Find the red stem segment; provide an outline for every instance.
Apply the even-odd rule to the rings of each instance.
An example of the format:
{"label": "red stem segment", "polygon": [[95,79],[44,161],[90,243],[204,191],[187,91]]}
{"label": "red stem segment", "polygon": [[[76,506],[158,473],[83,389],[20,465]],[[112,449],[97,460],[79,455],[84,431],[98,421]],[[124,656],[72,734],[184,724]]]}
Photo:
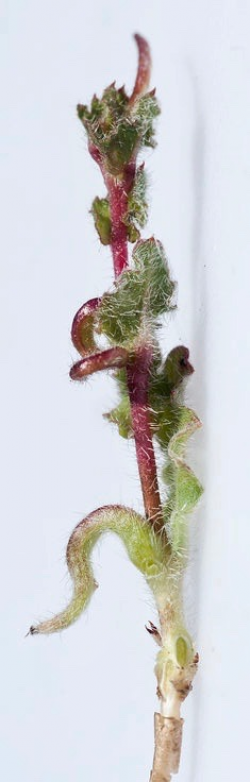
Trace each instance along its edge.
{"label": "red stem segment", "polygon": [[138,352],[137,356],[127,364],[127,377],[131,408],[131,412],[135,442],[138,466],[142,489],[146,515],[153,525],[155,530],[159,531],[163,525],[162,513],[158,483],[156,466],[152,435],[149,415],[148,394],[148,386],[150,367],[152,357],[150,351],[145,347]]}
{"label": "red stem segment", "polygon": [[117,278],[128,265],[127,227],[125,222],[128,209],[128,196],[134,180],[135,172],[135,161],[126,166],[122,177],[116,177],[103,173],[105,181],[108,191],[110,208],[111,222],[111,247],[113,259],[115,277]]}
{"label": "red stem segment", "polygon": [[[151,427],[149,414],[148,393],[149,374],[152,357],[150,349],[145,346],[139,349],[134,357],[124,362],[118,347],[84,359],[76,363],[70,372],[71,378],[80,379],[88,374],[98,370],[126,364],[129,395],[130,399],[132,420],[138,466],[146,514],[157,532],[163,528],[163,521]],[[115,176],[107,172],[102,156],[98,149],[90,141],[89,150],[92,157],[99,166],[108,191],[111,219],[111,247],[113,258],[115,279],[128,267],[128,256],[126,219],[128,208],[128,196],[134,180],[136,168],[135,163],[136,153],[121,175]],[[145,93],[148,87],[151,67],[150,51],[147,43],[138,33],[135,37],[139,54],[138,70],[134,87],[130,100],[131,104]],[[81,323],[82,311],[76,320],[73,340],[75,345],[82,342]]]}
{"label": "red stem segment", "polygon": [[108,188],[111,219],[111,247],[113,258],[114,270],[116,279],[128,265],[127,229],[126,225],[123,219],[127,212],[128,194],[124,179],[118,180],[111,176],[106,177],[106,183]]}
{"label": "red stem segment", "polygon": [[92,157],[99,166],[107,188],[109,198],[111,221],[111,248],[113,259],[115,278],[117,278],[128,265],[127,228],[125,221],[128,209],[128,196],[133,183],[136,169],[135,160],[133,160],[125,167],[122,175],[116,176],[109,174],[106,170],[103,161],[102,156],[99,151],[93,144],[89,143],[89,151]]}

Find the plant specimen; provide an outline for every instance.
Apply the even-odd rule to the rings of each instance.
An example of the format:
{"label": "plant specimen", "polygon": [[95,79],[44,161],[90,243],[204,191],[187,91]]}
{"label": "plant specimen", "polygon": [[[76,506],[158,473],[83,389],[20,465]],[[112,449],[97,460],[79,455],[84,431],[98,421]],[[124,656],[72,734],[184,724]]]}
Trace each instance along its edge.
{"label": "plant specimen", "polygon": [[[154,147],[154,123],[160,109],[154,91],[148,91],[151,65],[149,45],[140,35],[135,35],[138,52],[138,69],[134,87],[130,98],[123,87],[118,89],[113,82],[98,99],[95,94],[90,107],[78,105],[77,112],[87,134],[89,152],[101,171],[107,191],[106,198],[96,197],[92,205],[93,218],[101,243],[111,247],[115,278],[113,288],[100,298],[93,298],[82,306],[74,318],[72,328],[72,341],[81,358],[72,367],[70,377],[79,382],[96,371],[112,370],[119,392],[118,405],[105,415],[118,429],[121,436],[134,440],[145,511],[144,517],[127,507],[112,505],[98,508],[80,522],[71,534],[67,549],[67,563],[73,583],[73,595],[65,610],[50,619],[30,628],[30,634],[52,633],[67,627],[77,619],[88,603],[97,585],[92,570],[90,559],[94,545],[102,533],[109,531],[119,535],[133,564],[142,572],[153,594],[159,616],[159,628],[150,622],[147,628],[159,647],[155,669],[160,710],[155,716],[155,750],[150,782],[166,782],[178,771],[183,721],[180,715],[181,704],[191,689],[198,662],[198,655],[185,625],[183,605],[183,579],[188,553],[188,517],[200,497],[202,489],[199,482],[184,460],[186,442],[200,425],[198,418],[183,402],[184,382],[193,371],[187,348],[179,344],[165,358],[161,354],[157,336],[163,315],[174,310],[173,296],[175,285],[171,278],[166,257],[161,243],[153,237],[140,239],[140,230],[147,222],[146,177],[144,165],[136,162],[143,147]],[[156,453],[164,464],[160,477]],[[128,242],[134,245],[131,259],[128,253]]]}

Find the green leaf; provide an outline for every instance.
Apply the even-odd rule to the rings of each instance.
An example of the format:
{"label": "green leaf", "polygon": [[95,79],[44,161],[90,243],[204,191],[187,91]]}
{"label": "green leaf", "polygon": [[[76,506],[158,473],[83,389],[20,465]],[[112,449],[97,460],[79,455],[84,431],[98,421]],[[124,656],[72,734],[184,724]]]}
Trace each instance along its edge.
{"label": "green leaf", "polygon": [[171,541],[172,552],[180,558],[185,557],[186,553],[188,536],[187,515],[193,510],[199,499],[203,490],[201,485],[197,478],[184,461],[184,454],[187,441],[190,437],[201,425],[200,421],[192,410],[185,407],[179,408],[180,415],[177,432],[173,435],[169,443],[168,452],[169,462],[164,471],[164,477],[170,488],[170,492],[168,501],[164,507],[164,516],[168,525]]}
{"label": "green leaf", "polygon": [[171,439],[178,429],[180,417],[180,408],[176,405],[162,398],[157,400],[157,404],[154,396],[154,406],[151,407],[152,413],[151,412],[153,432],[162,449],[166,452],[168,448]]}
{"label": "green leaf", "polygon": [[125,165],[127,165],[132,157],[138,143],[138,131],[130,122],[127,118],[123,121],[120,121],[115,132],[110,136],[104,139],[102,144],[101,151],[105,156],[107,163],[108,170],[114,175],[119,175],[123,170]]}
{"label": "green leaf", "polygon": [[93,202],[92,206],[91,211],[93,215],[96,229],[99,235],[100,240],[103,245],[107,245],[110,244],[111,238],[111,228],[110,209],[109,202],[107,198],[102,198],[96,197]]}
{"label": "green leaf", "polygon": [[99,320],[101,332],[105,334],[112,343],[123,346],[132,346],[134,340],[137,336],[140,330],[143,306],[143,291],[141,281],[136,277],[135,272],[130,270],[122,273],[116,285],[116,290],[111,293],[104,294],[99,311]]}
{"label": "green leaf", "polygon": [[123,438],[127,439],[133,437],[133,430],[131,416],[131,410],[130,403],[128,395],[124,395],[118,405],[108,413],[104,414],[104,417],[108,419],[112,423],[116,424],[118,427],[119,433]]}
{"label": "green leaf", "polygon": [[181,403],[183,395],[182,388],[183,380],[187,378],[193,372],[193,368],[188,360],[189,356],[189,352],[187,348],[183,346],[178,346],[171,350],[163,364],[159,355],[155,360],[151,369],[149,393],[151,420],[153,432],[162,449],[166,452],[171,439],[178,429],[182,410]]}
{"label": "green leaf", "polygon": [[154,375],[151,382],[152,400],[155,396],[156,403],[158,398],[173,398],[173,392],[176,392],[180,387],[183,382],[183,380],[192,374],[194,370],[189,361],[189,351],[186,347],[179,345],[170,351],[162,367]]}
{"label": "green leaf", "polygon": [[127,228],[127,240],[132,243],[135,243],[140,237],[140,232],[131,219],[131,222],[127,217],[126,220],[124,218],[124,223],[126,224]]}
{"label": "green leaf", "polygon": [[94,96],[90,108],[80,103],[77,107],[77,113],[91,141],[99,150],[105,161],[107,170],[114,175],[118,175],[123,172],[124,168],[143,145],[154,146],[153,135],[153,123],[155,118],[159,113],[159,108],[155,96],[149,93],[131,104],[123,88],[117,90],[114,84],[105,90],[101,99]]}
{"label": "green leaf", "polygon": [[92,553],[95,545],[102,534],[108,532],[113,532],[121,538],[131,562],[138,568],[145,578],[154,595],[161,592],[166,579],[166,567],[169,554],[168,549],[160,537],[155,534],[151,526],[138,514],[134,511],[120,506],[106,506],[93,512],[75,528],[69,540],[67,551],[67,563],[73,583],[73,594],[69,604],[64,610],[51,619],[31,628],[30,633],[50,633],[62,630],[74,622],[86,607],[97,586],[94,578],[91,561]]}
{"label": "green leaf", "polygon": [[161,243],[153,238],[147,240],[138,242],[133,252],[133,257],[135,268],[139,273],[141,277],[144,290],[144,296],[143,307],[150,317],[156,317],[164,313],[172,310],[174,306],[171,302],[175,287],[175,283],[171,280],[167,261],[163,247]]}
{"label": "green leaf", "polygon": [[136,119],[136,124],[142,139],[142,145],[153,147],[155,146],[154,133],[154,121],[160,113],[160,107],[153,91],[146,94],[137,101],[135,102],[133,115]]}
{"label": "green leaf", "polygon": [[184,636],[179,636],[176,641],[176,658],[178,663],[181,667],[185,666],[187,662],[188,656],[187,651],[188,653],[187,644],[185,638],[182,637]]}
{"label": "green leaf", "polygon": [[128,197],[128,208],[127,215],[124,221],[128,228],[128,235],[129,241],[133,242],[140,238],[140,234],[136,226],[144,227],[147,221],[148,211],[148,207],[146,199],[146,189],[147,183],[144,164],[137,169],[133,185]]}
{"label": "green leaf", "polygon": [[157,317],[165,312],[170,311],[173,307],[171,300],[175,286],[170,277],[165,255],[161,244],[152,238],[145,241],[139,241],[136,245],[133,252],[133,269],[124,271],[117,280],[115,292],[104,294],[99,311],[100,328],[113,343],[131,348],[141,332],[145,327],[155,325]]}

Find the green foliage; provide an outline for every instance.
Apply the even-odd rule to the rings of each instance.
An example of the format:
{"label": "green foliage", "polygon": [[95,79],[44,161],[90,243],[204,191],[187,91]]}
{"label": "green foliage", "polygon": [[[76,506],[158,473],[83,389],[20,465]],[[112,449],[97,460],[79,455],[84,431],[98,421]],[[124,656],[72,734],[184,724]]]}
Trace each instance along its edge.
{"label": "green foliage", "polygon": [[107,198],[102,198],[96,197],[93,202],[91,210],[92,214],[93,214],[95,226],[102,244],[106,245],[110,244],[111,238],[111,228],[110,209],[109,202]]}
{"label": "green foliage", "polygon": [[140,141],[137,128],[131,124],[129,116],[119,123],[112,137],[103,140],[102,146],[101,150],[107,162],[107,167],[110,173],[114,175],[118,175],[123,172],[124,168],[130,161]]}
{"label": "green foliage", "polygon": [[[178,556],[180,565],[181,557],[185,558],[187,550],[188,530],[188,515],[194,508],[203,492],[199,481],[184,461],[184,455],[187,441],[201,424],[194,412],[180,403],[183,392],[181,386],[182,382],[193,370],[188,361],[188,350],[183,346],[177,346],[169,354],[161,369],[158,355],[151,373],[149,392],[149,412],[153,435],[158,442],[164,454],[163,480],[168,490],[168,496],[163,506],[163,513],[171,544],[173,557]],[[124,377],[124,369],[119,377],[121,399],[119,403],[107,416],[110,421],[118,425],[119,433],[124,437],[129,438],[133,437],[133,431],[129,398]]]}
{"label": "green foliage", "polygon": [[150,387],[151,387],[151,392],[152,404],[156,406],[156,407],[162,404],[162,400],[165,400],[173,395],[173,392],[177,390],[181,385],[184,379],[193,373],[193,368],[189,362],[189,352],[187,348],[181,345],[179,345],[170,351],[164,363],[162,368],[156,367],[156,371],[152,375]]}
{"label": "green foliage", "polygon": [[140,133],[143,140],[143,145],[155,148],[154,129],[154,121],[160,113],[160,109],[154,91],[152,91],[140,98],[134,105],[134,110],[138,131],[140,128]]}
{"label": "green foliage", "polygon": [[187,644],[185,639],[181,636],[179,636],[176,641],[176,657],[178,664],[182,667],[186,666],[187,660]]}
{"label": "green foliage", "polygon": [[99,151],[103,158],[107,170],[114,175],[120,175],[131,159],[143,145],[154,146],[154,132],[153,123],[160,111],[154,94],[150,93],[138,99],[132,105],[123,87],[117,90],[113,83],[105,90],[101,99],[94,96],[90,108],[80,103],[77,107],[77,113],[84,126],[90,141]]}
{"label": "green foliage", "polygon": [[107,337],[113,343],[132,349],[135,342],[149,324],[156,323],[158,316],[173,309],[171,301],[174,289],[174,284],[171,280],[164,251],[160,243],[152,238],[145,241],[139,241],[136,245],[133,252],[133,268],[122,273],[117,281],[115,292],[104,294],[99,311],[99,319],[100,329]]}
{"label": "green foliage", "polygon": [[126,220],[126,224],[135,226],[144,227],[147,221],[148,209],[146,198],[146,194],[147,180],[144,166],[140,166],[137,170],[135,176],[132,189],[130,191],[128,197],[128,212]]}
{"label": "green foliage", "polygon": [[203,490],[201,485],[197,478],[184,461],[184,456],[186,444],[189,438],[201,425],[199,420],[195,414],[191,409],[184,407],[179,407],[179,418],[177,431],[173,435],[169,443],[168,450],[168,462],[163,471],[163,476],[169,489],[169,494],[168,499],[163,507],[164,517],[168,527],[173,555],[178,555],[179,559],[185,557],[187,549],[188,530],[187,523],[187,516],[193,510],[199,499]]}
{"label": "green foliage", "polygon": [[[146,187],[146,177],[143,166],[140,166],[135,175],[133,185],[128,196],[128,204],[126,216],[124,219],[127,229],[127,239],[134,244],[140,237],[140,232],[137,226],[142,227],[146,224],[147,216]],[[111,226],[110,207],[108,198],[102,198],[96,197],[93,202],[91,210],[94,218],[95,227],[98,233],[100,240],[103,245],[108,245],[111,241]]]}
{"label": "green foliage", "polygon": [[[153,433],[162,449],[166,452],[171,439],[178,429],[182,409],[179,404],[179,398],[180,394],[176,395],[183,381],[193,370],[188,361],[188,350],[183,346],[177,346],[168,355],[162,367],[160,352],[156,354],[151,370],[149,389],[149,414]],[[120,402],[106,417],[113,423],[118,425],[119,433],[124,437],[129,438],[133,436],[133,432],[129,399],[126,381],[126,373],[122,369],[117,375],[120,394]]]}
{"label": "green foliage", "polygon": [[67,551],[67,561],[69,570],[73,583],[73,593],[71,601],[65,609],[51,619],[31,628],[31,633],[50,633],[62,630],[74,622],[86,607],[97,586],[94,577],[91,562],[92,551],[98,540],[103,533],[112,532],[120,537],[131,561],[145,577],[148,584],[156,598],[163,588],[166,581],[166,569],[169,556],[169,551],[168,547],[139,514],[132,510],[119,506],[107,506],[93,512],[76,527],[69,540]]}
{"label": "green foliage", "polygon": [[166,456],[167,450],[170,440],[178,429],[179,421],[179,409],[175,402],[170,400],[165,400],[160,406],[160,401],[158,398],[157,403],[151,412],[151,418],[153,433],[161,448],[164,452],[165,458]]}
{"label": "green foliage", "polygon": [[128,394],[124,394],[121,399],[118,405],[108,413],[103,416],[108,419],[112,423],[117,424],[119,433],[123,438],[128,439],[133,437],[133,430],[131,418],[131,413],[130,402]]}
{"label": "green foliage", "polygon": [[128,240],[133,243],[140,238],[140,233],[139,228],[144,226],[147,221],[148,207],[146,199],[146,184],[147,186],[146,176],[143,165],[136,170],[133,185],[128,195],[128,207],[126,217],[123,219],[127,227],[127,232]]}
{"label": "green foliage", "polygon": [[138,242],[135,247],[133,253],[133,258],[135,266],[135,274],[138,270],[137,282],[140,275],[141,278],[143,291],[143,311],[150,321],[156,319],[157,317],[174,309],[172,302],[172,298],[175,287],[175,283],[171,279],[166,257],[162,244],[153,238],[147,240]]}

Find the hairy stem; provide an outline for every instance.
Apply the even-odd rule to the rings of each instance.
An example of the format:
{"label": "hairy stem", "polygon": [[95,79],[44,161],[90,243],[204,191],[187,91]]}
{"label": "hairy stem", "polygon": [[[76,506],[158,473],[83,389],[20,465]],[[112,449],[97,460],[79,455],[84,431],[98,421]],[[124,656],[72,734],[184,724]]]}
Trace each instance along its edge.
{"label": "hairy stem", "polygon": [[133,430],[135,441],[137,461],[141,483],[146,515],[153,525],[156,531],[160,531],[163,526],[163,522],[154,449],[149,415],[148,396],[148,388],[150,367],[152,358],[150,348],[144,347],[131,362],[128,363],[127,370],[128,387],[130,399]]}
{"label": "hairy stem", "polygon": [[127,214],[128,206],[128,195],[134,179],[135,171],[135,164],[131,163],[126,168],[123,176],[118,178],[110,175],[105,175],[105,182],[107,186],[109,197],[111,221],[111,247],[113,259],[115,277],[117,278],[128,265],[127,227],[125,222],[125,218]]}
{"label": "hairy stem", "polygon": [[[136,358],[127,364],[127,376],[136,453],[146,515],[151,520],[156,531],[161,531],[164,525],[158,484],[156,464],[149,416],[148,393],[149,374],[152,357],[150,348],[146,347],[138,351]],[[128,195],[135,176],[135,164],[133,161],[125,168],[123,177],[119,179],[106,174],[102,170],[109,195],[111,218],[111,247],[112,251],[115,277],[119,276],[128,265],[127,229],[124,219],[127,213]]]}

